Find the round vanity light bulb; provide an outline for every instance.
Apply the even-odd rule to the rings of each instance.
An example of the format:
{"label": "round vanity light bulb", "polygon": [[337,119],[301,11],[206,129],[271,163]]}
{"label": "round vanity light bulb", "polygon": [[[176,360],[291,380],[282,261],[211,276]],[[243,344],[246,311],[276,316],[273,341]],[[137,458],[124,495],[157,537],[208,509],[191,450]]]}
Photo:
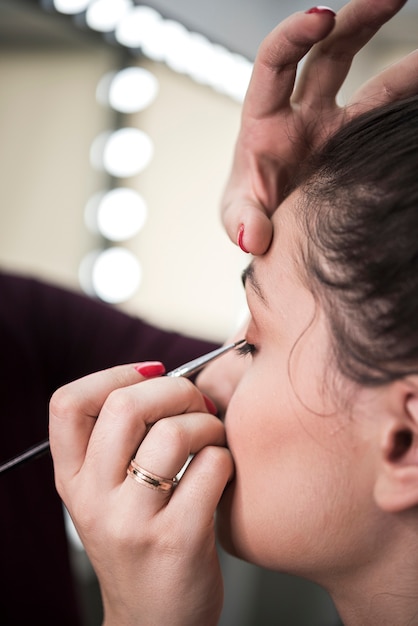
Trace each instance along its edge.
{"label": "round vanity light bulb", "polygon": [[133,237],[141,230],[145,223],[147,215],[147,206],[142,196],[132,189],[126,188],[116,188],[104,194],[99,203],[97,211],[97,226],[101,235],[111,241],[119,242],[128,240]]}
{"label": "round vanity light bulb", "polygon": [[92,283],[95,294],[104,301],[110,303],[119,303],[130,299],[137,290],[140,284],[142,276],[142,269],[135,255],[125,248],[117,247],[112,247],[99,254],[94,263],[92,271]]}

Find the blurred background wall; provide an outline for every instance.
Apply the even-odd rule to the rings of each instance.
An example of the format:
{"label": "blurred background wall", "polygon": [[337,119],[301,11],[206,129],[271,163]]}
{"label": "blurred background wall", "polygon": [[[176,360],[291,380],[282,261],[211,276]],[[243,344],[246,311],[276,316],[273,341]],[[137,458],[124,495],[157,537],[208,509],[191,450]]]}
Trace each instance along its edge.
{"label": "blurred background wall", "polygon": [[[220,223],[219,202],[228,172],[239,126],[242,100],[254,56],[262,37],[290,12],[309,8],[298,1],[219,0],[208,3],[201,0],[154,1],[147,4],[170,25],[174,43],[189,33],[211,59],[213,44],[225,67],[233,61],[239,64],[241,80],[237,85],[216,83],[213,68],[206,77],[189,71],[178,57],[171,63],[151,46],[144,50],[136,41],[133,15],[125,24],[125,43],[116,40],[117,20],[88,25],[85,10],[102,0],[81,3],[73,13],[63,0],[54,7],[52,0],[0,0],[0,269],[28,274],[101,297],[124,309],[163,326],[222,341],[234,330],[245,304],[239,278],[248,258],[228,241]],[[284,576],[268,574],[223,556],[227,598],[222,624],[246,626],[282,623],[292,626],[326,626],[335,623],[335,612],[327,596],[313,585]],[[341,98],[347,100],[357,85],[416,45],[418,2],[409,2],[404,13],[387,26],[356,61]],[[145,207],[146,220],[130,233],[113,240],[110,231],[100,232],[96,223],[99,207],[107,191],[126,188],[137,212]],[[112,79],[125,68],[139,68],[151,73],[154,97],[138,111],[132,103],[124,111],[109,105],[108,97]],[[129,142],[115,162],[122,168],[109,171],[103,165],[112,132],[129,128],[146,133],[150,158],[136,171],[129,171]],[[131,255],[124,270],[107,265],[102,276],[115,279],[118,287],[133,267],[133,283],[122,290],[98,292],[93,280],[99,253],[117,248]],[[96,611],[98,600],[94,578],[82,553],[75,551],[75,564],[86,599],[86,626],[99,623]],[[120,223],[124,214],[120,200],[115,220]],[[124,0],[126,11],[140,6]]]}

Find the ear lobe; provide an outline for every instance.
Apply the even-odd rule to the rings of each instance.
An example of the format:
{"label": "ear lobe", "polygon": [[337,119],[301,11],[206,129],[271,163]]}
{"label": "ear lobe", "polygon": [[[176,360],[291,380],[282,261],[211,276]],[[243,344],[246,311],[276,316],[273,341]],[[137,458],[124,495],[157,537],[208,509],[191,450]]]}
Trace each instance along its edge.
{"label": "ear lobe", "polygon": [[376,503],[382,510],[393,513],[409,509],[418,505],[418,389],[411,394],[411,386],[406,387],[397,385],[395,392],[398,396],[397,400],[392,407],[391,415],[387,418],[383,432],[381,466],[376,481],[374,494]]}

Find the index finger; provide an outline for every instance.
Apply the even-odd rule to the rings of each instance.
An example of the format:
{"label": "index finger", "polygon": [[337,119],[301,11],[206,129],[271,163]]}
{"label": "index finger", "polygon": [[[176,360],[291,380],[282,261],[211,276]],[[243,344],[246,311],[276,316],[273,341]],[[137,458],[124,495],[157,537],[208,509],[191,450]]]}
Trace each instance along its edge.
{"label": "index finger", "polygon": [[97,418],[109,394],[116,389],[132,385],[139,382],[142,378],[132,365],[124,365],[91,374],[58,389],[53,395],[50,402],[49,434],[50,438],[51,451],[57,476],[63,478],[70,479],[77,474],[83,464],[91,434],[96,423]]}
{"label": "index finger", "polygon": [[294,88],[296,73],[298,64],[314,44],[318,42],[328,35],[334,27],[335,19],[335,13],[330,9],[326,9],[319,12],[298,12],[281,22],[264,40],[261,45],[256,59],[252,76],[244,104],[244,114],[254,118],[260,118],[272,115],[282,108],[287,108]]}

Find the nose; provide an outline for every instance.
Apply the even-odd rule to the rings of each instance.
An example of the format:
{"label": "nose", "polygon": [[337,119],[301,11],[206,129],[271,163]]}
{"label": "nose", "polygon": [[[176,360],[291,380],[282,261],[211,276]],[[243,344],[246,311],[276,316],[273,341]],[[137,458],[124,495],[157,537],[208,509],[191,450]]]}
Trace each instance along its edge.
{"label": "nose", "polygon": [[218,409],[219,417],[223,417],[226,411],[227,407],[236,387],[247,367],[247,360],[239,356],[235,350],[233,350],[219,359],[207,365],[197,377],[196,382],[199,389],[214,401]]}

